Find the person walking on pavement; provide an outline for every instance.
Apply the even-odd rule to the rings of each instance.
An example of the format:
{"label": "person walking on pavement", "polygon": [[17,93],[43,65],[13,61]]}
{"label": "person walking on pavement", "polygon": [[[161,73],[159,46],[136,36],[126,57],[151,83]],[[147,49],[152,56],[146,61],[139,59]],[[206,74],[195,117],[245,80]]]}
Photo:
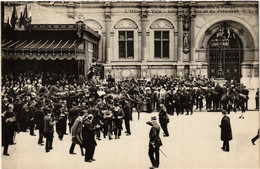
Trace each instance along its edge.
{"label": "person walking on pavement", "polygon": [[222,110],[222,114],[224,115],[221,121],[221,125],[219,125],[221,129],[221,139],[223,142],[222,150],[228,152],[229,152],[230,148],[229,150],[229,141],[232,140],[232,131],[230,122],[230,118],[227,116],[225,115],[227,114],[225,110]]}
{"label": "person walking on pavement", "polygon": [[82,130],[83,144],[83,145],[86,150],[85,151],[85,162],[87,162],[92,163],[90,162],[95,161],[95,159],[93,158],[96,145],[97,145],[95,138],[95,129],[92,122],[93,122],[94,116],[91,114],[90,114],[87,116],[88,117],[83,119],[83,124],[84,126]]}
{"label": "person walking on pavement", "polygon": [[158,168],[160,163],[160,159],[159,152],[160,146],[162,146],[162,142],[159,136],[160,131],[160,127],[156,122],[156,117],[152,117],[151,119],[152,120],[146,123],[151,126],[152,126],[150,130],[149,137],[149,149],[148,154],[151,162],[153,166],[150,168]]}
{"label": "person walking on pavement", "polygon": [[162,128],[164,133],[164,137],[168,137],[169,135],[167,126],[169,122],[169,118],[167,114],[167,110],[165,106],[163,106],[165,105],[161,103],[160,105],[159,116],[159,122]]}
{"label": "person walking on pavement", "polygon": [[72,141],[72,142],[69,152],[71,154],[77,154],[75,153],[74,153],[74,149],[76,144],[78,144],[80,147],[82,156],[84,155],[83,148],[83,144],[82,131],[83,123],[82,125],[83,119],[83,118],[89,114],[85,113],[87,114],[83,114],[86,112],[81,112],[81,113],[77,118],[74,123],[71,129]]}
{"label": "person walking on pavement", "polygon": [[257,134],[254,138],[251,139],[252,144],[255,145],[255,141],[260,138],[259,137],[260,130],[259,128]]}

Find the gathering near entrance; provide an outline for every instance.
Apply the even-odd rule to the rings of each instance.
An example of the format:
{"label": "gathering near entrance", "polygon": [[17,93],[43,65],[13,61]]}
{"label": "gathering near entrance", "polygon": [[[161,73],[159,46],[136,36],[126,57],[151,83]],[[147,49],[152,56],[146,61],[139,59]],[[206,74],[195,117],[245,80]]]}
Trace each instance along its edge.
{"label": "gathering near entrance", "polygon": [[[184,126],[189,128],[192,124],[176,123],[176,120],[194,119],[199,115],[206,115],[209,119],[202,118],[200,122],[205,122],[217,114],[223,115],[217,124],[199,123],[219,138],[219,149],[224,156],[235,152],[232,147],[233,142],[244,136],[249,129],[256,131],[255,135],[244,137],[253,149],[259,140],[259,126],[248,123],[249,112],[259,111],[259,29],[258,2],[220,1],[216,2],[198,1],[131,1],[127,2],[113,1],[36,1],[34,2],[1,2],[1,119],[3,156],[11,159],[10,147],[17,147],[19,133],[25,134],[27,138],[33,138],[35,144],[31,145],[32,149],[43,152],[46,158],[50,157],[58,145],[64,145],[66,139],[71,138],[66,149],[68,157],[82,158],[83,163],[90,166],[98,162],[97,151],[102,150],[100,144],[109,146],[116,142],[119,148],[123,141],[133,142],[133,136],[141,130],[146,131],[147,141],[146,154],[137,154],[150,160],[151,168],[159,168],[163,159],[171,156],[163,151],[164,147],[177,146],[184,150],[188,146],[173,142],[181,138],[172,126]],[[194,132],[195,136],[205,139],[204,133]],[[182,135],[186,137],[186,130],[181,130]],[[238,124],[248,128],[239,129]],[[148,130],[141,128],[144,123]],[[80,155],[76,154],[79,147]],[[115,147],[111,147],[111,154]],[[149,120],[144,122],[144,117]],[[132,148],[130,143],[127,148]]]}

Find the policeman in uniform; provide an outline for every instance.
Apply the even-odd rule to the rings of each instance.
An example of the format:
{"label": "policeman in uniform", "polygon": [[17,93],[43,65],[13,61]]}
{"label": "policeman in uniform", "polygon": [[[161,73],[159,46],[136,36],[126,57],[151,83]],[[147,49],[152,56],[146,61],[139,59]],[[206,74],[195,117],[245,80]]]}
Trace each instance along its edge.
{"label": "policeman in uniform", "polygon": [[160,162],[159,157],[159,150],[161,145],[162,147],[162,142],[159,136],[160,132],[160,127],[156,122],[156,117],[152,117],[150,122],[147,122],[148,125],[152,126],[150,130],[149,137],[149,150],[148,152],[150,160],[153,166],[152,168],[157,167],[159,167]]}

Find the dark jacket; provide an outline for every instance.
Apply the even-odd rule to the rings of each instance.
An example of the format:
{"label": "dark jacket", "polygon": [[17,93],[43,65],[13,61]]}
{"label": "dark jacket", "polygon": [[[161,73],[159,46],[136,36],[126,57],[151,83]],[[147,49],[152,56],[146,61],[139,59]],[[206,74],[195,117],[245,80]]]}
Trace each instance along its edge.
{"label": "dark jacket", "polygon": [[95,131],[93,127],[92,123],[87,120],[84,122],[84,126],[82,130],[83,145],[85,148],[88,147],[92,147],[97,145],[95,139]]}
{"label": "dark jacket", "polygon": [[53,130],[54,127],[53,127],[55,123],[54,122],[52,117],[50,116],[52,115],[47,114],[44,118],[44,131],[45,133],[49,133],[54,132],[54,128]]}
{"label": "dark jacket", "polygon": [[82,128],[83,126],[81,120],[82,117],[79,116],[75,121],[73,125],[71,130],[72,140],[73,143],[81,145],[83,144],[82,135]]}
{"label": "dark jacket", "polygon": [[130,103],[129,105],[128,103],[124,105],[123,110],[125,116],[124,117],[125,120],[131,120],[131,110]]}
{"label": "dark jacket", "polygon": [[159,121],[161,124],[164,123],[168,123],[169,122],[169,118],[166,112],[167,112],[166,109],[166,107],[164,106],[162,106],[159,111]]}
{"label": "dark jacket", "polygon": [[44,119],[45,113],[43,109],[39,108],[37,108],[35,114],[35,121],[36,125],[39,130],[43,130],[44,128]]}
{"label": "dark jacket", "polygon": [[159,136],[160,130],[160,126],[156,123],[147,122],[149,123],[146,123],[152,126],[150,130],[149,136],[150,140],[149,141],[149,145],[153,145],[153,143],[156,147],[160,148],[158,147],[162,146],[162,142]]}
{"label": "dark jacket", "polygon": [[221,121],[221,126],[220,124],[221,130],[221,140],[224,141],[228,141],[232,140],[232,132],[230,122],[230,118],[228,116],[224,116]]}

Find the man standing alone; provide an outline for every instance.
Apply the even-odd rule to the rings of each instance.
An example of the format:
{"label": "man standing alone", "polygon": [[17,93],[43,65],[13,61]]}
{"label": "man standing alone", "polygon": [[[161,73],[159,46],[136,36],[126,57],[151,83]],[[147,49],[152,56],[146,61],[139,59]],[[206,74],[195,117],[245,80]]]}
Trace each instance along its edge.
{"label": "man standing alone", "polygon": [[167,125],[169,122],[169,118],[167,114],[167,110],[165,106],[162,104],[160,104],[159,117],[159,122],[163,130],[164,134],[163,136],[166,137],[170,136],[169,135]]}
{"label": "man standing alone", "polygon": [[221,139],[223,142],[222,150],[228,152],[229,152],[229,141],[232,140],[232,131],[230,123],[230,119],[227,115],[226,117],[226,111],[224,110],[222,110],[222,113],[224,116],[221,121],[221,126],[220,124],[221,132]]}
{"label": "man standing alone", "polygon": [[159,136],[160,131],[160,127],[156,122],[156,117],[152,117],[151,122],[147,122],[148,125],[152,126],[150,130],[149,137],[150,138],[149,145],[149,152],[148,150],[149,157],[153,166],[154,167],[150,167],[152,168],[156,167],[155,168],[159,167],[160,162],[159,161],[159,150],[161,145],[162,147],[162,143],[161,140]]}

